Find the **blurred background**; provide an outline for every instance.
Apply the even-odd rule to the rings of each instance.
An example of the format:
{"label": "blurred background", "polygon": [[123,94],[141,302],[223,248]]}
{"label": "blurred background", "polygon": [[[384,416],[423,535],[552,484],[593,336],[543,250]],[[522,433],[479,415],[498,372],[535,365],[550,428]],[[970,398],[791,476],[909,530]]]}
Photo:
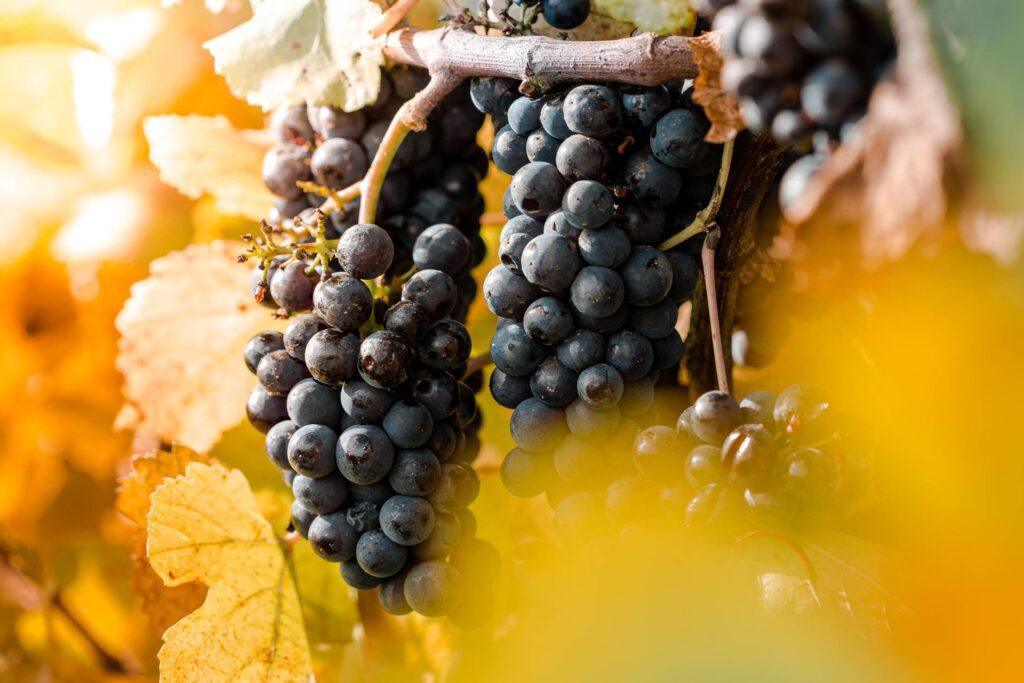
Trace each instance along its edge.
{"label": "blurred background", "polygon": [[[870,271],[850,267],[811,294],[815,306],[797,306],[780,296],[776,321],[788,329],[780,354],[766,369],[737,369],[737,394],[815,381],[871,423],[878,505],[864,515],[863,532],[898,572],[843,567],[851,595],[864,595],[869,608],[803,618],[787,613],[770,629],[743,611],[735,577],[720,570],[722,549],[710,546],[664,547],[655,539],[639,539],[632,553],[567,553],[554,541],[544,500],[519,501],[503,491],[495,467],[510,446],[506,413],[485,397],[485,449],[478,463],[484,488],[475,508],[481,532],[503,550],[502,618],[494,628],[460,636],[421,621],[384,637],[400,640],[405,672],[444,671],[450,680],[678,680],[683,672],[698,680],[1020,680],[1014,653],[1022,607],[1022,445],[1017,423],[1024,405],[1024,271],[1019,260],[1024,162],[1021,147],[1023,6],[1013,1],[922,1],[968,136],[972,182],[957,198],[977,207],[976,232],[993,222],[1012,226],[980,254],[956,239]],[[232,97],[201,44],[242,21],[248,9],[211,14],[196,0],[165,8],[156,0],[0,0],[0,293],[0,681],[152,680],[164,622],[146,606],[132,559],[133,528],[114,508],[116,479],[127,472],[134,436],[113,428],[122,402],[114,321],[133,283],[146,277],[150,260],[190,244],[235,238],[252,229],[252,221],[222,213],[211,198],[189,199],[161,182],[150,160],[141,122],[147,116],[170,113],[226,116],[238,128],[262,128],[264,114]],[[210,455],[245,473],[277,529],[283,528],[288,493],[264,457],[258,433],[243,426],[230,431]],[[360,649],[350,645],[355,606],[350,602],[323,617],[341,625],[315,636],[319,680],[373,680]],[[485,189],[490,210],[499,210],[505,178],[492,172]],[[479,305],[472,322],[478,345],[494,324]],[[424,23],[441,12],[423,2],[416,16]],[[356,627],[356,638],[373,635],[373,625]],[[875,551],[855,551],[857,558],[876,558]]]}

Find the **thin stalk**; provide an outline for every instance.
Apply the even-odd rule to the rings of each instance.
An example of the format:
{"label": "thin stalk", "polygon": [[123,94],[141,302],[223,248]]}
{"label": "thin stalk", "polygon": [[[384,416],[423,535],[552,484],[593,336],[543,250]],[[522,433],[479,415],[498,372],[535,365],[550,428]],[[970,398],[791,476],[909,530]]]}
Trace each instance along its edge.
{"label": "thin stalk", "polygon": [[410,103],[406,103],[392,119],[366,175],[362,181],[362,199],[359,212],[359,223],[370,224],[374,223],[382,185],[392,161],[396,154],[398,149],[407,136],[411,129],[404,121],[403,111]]}
{"label": "thin stalk", "polygon": [[718,386],[719,390],[728,393],[729,389],[729,384],[723,345],[723,338],[720,320],[715,271],[715,252],[721,233],[717,226],[713,223],[701,251],[707,297],[710,323]]}
{"label": "thin stalk", "polygon": [[734,139],[724,143],[721,163],[713,193],[706,207],[702,209],[688,226],[659,245],[659,250],[667,251],[683,243],[689,239],[707,230],[707,227],[716,217],[724,196],[728,181],[734,149]]}

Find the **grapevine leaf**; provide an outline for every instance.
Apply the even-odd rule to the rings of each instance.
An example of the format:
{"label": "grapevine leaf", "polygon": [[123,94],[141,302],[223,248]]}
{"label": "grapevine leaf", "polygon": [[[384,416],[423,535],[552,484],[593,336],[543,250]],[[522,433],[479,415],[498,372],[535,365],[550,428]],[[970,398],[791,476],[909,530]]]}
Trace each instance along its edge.
{"label": "grapevine leaf", "polygon": [[156,435],[167,441],[180,443],[199,452],[207,452],[228,428],[243,420],[246,398],[255,383],[240,358],[246,340],[268,325],[267,310],[255,303],[249,293],[250,268],[235,261],[242,248],[240,244],[217,243],[195,246],[153,261],[149,278],[132,286],[131,296],[115,321],[120,337],[117,365],[123,376],[126,406],[118,420],[118,426]]}
{"label": "grapevine leaf", "polygon": [[132,588],[141,601],[143,609],[156,631],[161,632],[201,606],[206,591],[202,585],[194,582],[172,587],[165,586],[146,559],[146,516],[149,512],[151,493],[164,481],[184,474],[187,465],[192,462],[211,463],[211,458],[176,446],[171,452],[163,451],[132,456],[130,474],[120,480],[115,503],[118,510],[135,524],[131,537],[133,571],[131,581]]}
{"label": "grapevine leaf", "polygon": [[293,682],[307,679],[312,668],[296,587],[272,528],[260,513],[248,483],[242,473],[215,465],[190,463],[184,475],[160,485],[152,495],[147,546],[150,563],[167,585],[175,586],[195,580],[209,587],[204,605],[165,631],[159,657],[162,680],[209,682],[251,680]]}
{"label": "grapevine leaf", "polygon": [[238,131],[223,117],[181,116],[168,115],[147,118],[144,122],[144,130],[150,149],[150,158],[159,171],[162,180],[193,199],[207,193],[212,194],[223,212],[256,220],[264,218],[274,199],[263,183],[261,175],[262,159],[272,143],[257,131]]}
{"label": "grapevine leaf", "polygon": [[739,110],[739,103],[734,95],[723,90],[720,84],[720,74],[723,62],[721,51],[721,34],[717,32],[708,32],[690,41],[699,70],[698,75],[694,81],[694,101],[700,104],[712,125],[706,137],[707,142],[723,143],[733,139],[746,127]]}
{"label": "grapevine leaf", "polygon": [[958,116],[937,67],[936,58],[929,39],[927,24],[913,0],[890,0],[899,52],[893,75],[879,83],[872,94],[867,114],[858,126],[857,134],[833,153],[813,177],[807,189],[784,210],[787,220],[800,225],[814,220],[823,227],[847,223],[860,226],[861,253],[869,265],[897,259],[922,238],[937,236],[943,229],[949,202],[946,190],[960,168],[963,138]]}
{"label": "grapevine leaf", "polygon": [[619,21],[634,24],[639,30],[665,34],[681,32],[692,28],[696,18],[695,13],[687,0],[594,0],[595,8]]}
{"label": "grapevine leaf", "polygon": [[224,76],[235,95],[267,110],[286,105],[306,102],[337,105],[348,111],[359,109],[375,101],[380,88],[380,68],[383,64],[384,37],[372,39],[369,31],[382,15],[380,7],[369,0],[264,0],[255,7],[252,19],[204,44],[214,57],[216,71]]}

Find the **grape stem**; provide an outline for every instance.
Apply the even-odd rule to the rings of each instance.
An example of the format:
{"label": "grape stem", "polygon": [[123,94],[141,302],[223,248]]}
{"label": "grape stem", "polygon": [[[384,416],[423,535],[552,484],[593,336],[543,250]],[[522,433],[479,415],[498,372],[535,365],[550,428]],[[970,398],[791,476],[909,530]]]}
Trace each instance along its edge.
{"label": "grape stem", "polygon": [[397,2],[384,12],[377,24],[371,30],[371,37],[376,39],[392,31],[406,16],[418,2],[420,0],[397,0]]}
{"label": "grape stem", "polygon": [[708,227],[708,235],[701,250],[713,348],[718,386],[718,390],[729,393],[729,380],[724,351],[722,331],[720,321],[715,273],[715,250],[720,239],[721,232],[717,225],[713,223]]}
{"label": "grape stem", "polygon": [[715,218],[721,205],[727,185],[730,171],[734,147],[734,140],[730,140],[723,145],[721,164],[711,198],[705,208],[701,210],[688,226],[659,245],[659,250],[667,251],[681,244],[691,238],[707,230],[709,225]]}
{"label": "grape stem", "polygon": [[463,381],[478,371],[493,364],[493,360],[489,351],[478,356],[473,357],[468,361],[465,372],[461,378]]}

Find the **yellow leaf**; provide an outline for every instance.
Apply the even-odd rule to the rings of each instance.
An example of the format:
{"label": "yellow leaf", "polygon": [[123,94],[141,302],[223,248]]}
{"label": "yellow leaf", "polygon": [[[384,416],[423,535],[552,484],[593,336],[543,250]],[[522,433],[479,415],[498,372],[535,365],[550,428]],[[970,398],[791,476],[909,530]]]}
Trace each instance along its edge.
{"label": "yellow leaf", "polygon": [[696,17],[689,3],[684,0],[594,0],[596,8],[617,20],[633,24],[641,31],[649,31],[659,33],[673,33],[692,27]]}
{"label": "yellow leaf", "polygon": [[180,682],[305,681],[312,669],[297,591],[272,528],[260,513],[248,483],[242,473],[215,465],[190,463],[184,475],[159,486],[152,496],[147,547],[150,563],[168,586],[197,580],[210,587],[203,606],[167,630],[159,656],[162,680]]}
{"label": "yellow leaf", "polygon": [[197,198],[207,193],[213,195],[223,212],[258,220],[263,219],[273,203],[273,197],[263,184],[261,174],[263,157],[270,146],[270,140],[257,131],[237,130],[224,117],[182,116],[168,115],[147,118],[144,122],[144,132],[150,147],[150,159],[160,172],[161,179],[189,197]]}
{"label": "yellow leaf", "polygon": [[131,587],[141,601],[143,610],[156,631],[162,632],[201,605],[206,592],[203,586],[193,583],[172,587],[165,587],[146,559],[146,516],[149,512],[151,493],[164,481],[184,474],[188,464],[192,462],[211,463],[211,459],[183,448],[174,448],[171,452],[164,451],[136,455],[131,458],[132,473],[120,480],[115,503],[118,510],[136,525],[131,538],[133,569]]}
{"label": "yellow leaf", "polygon": [[128,410],[123,413],[118,425],[157,435],[167,441],[180,443],[199,452],[207,452],[219,439],[224,431],[244,419],[246,396],[256,383],[241,359],[245,342],[255,333],[271,325],[267,310],[254,302],[249,292],[249,266],[236,263],[241,244],[216,243],[196,246],[170,254],[151,263],[151,276],[135,285],[116,322],[120,337],[117,365],[124,378],[123,390]]}

